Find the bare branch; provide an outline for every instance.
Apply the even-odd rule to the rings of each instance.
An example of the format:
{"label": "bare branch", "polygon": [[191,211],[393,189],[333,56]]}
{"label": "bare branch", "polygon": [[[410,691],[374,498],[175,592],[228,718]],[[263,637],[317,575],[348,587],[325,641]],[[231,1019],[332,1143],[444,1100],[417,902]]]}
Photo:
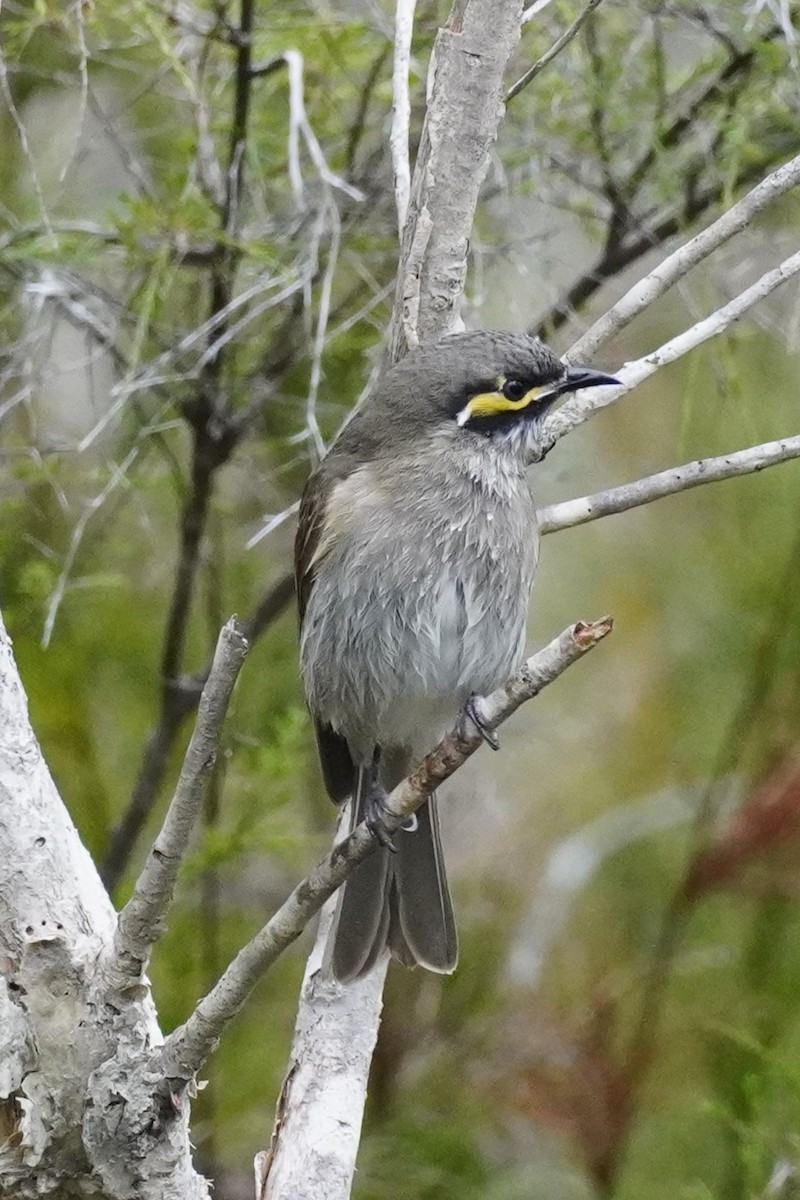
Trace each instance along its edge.
{"label": "bare branch", "polygon": [[207,683],[203,691],[195,727],[171,804],[129,901],[120,914],[114,941],[113,954],[107,968],[107,982],[111,990],[121,991],[139,983],[153,945],[160,933],[162,920],[171,900],[180,865],[188,847],[193,826],[202,804],[207,776],[215,761],[222,725],[233,688],[249,645],[243,632],[233,617],[222,629]]}
{"label": "bare branch", "polygon": [[657,371],[661,367],[675,361],[704,342],[723,332],[754,305],[800,271],[800,251],[761,276],[759,280],[712,314],[641,359],[627,363],[616,373],[622,383],[621,387],[604,387],[596,389],[570,401],[561,409],[545,419],[542,435],[542,445],[544,453],[563,435],[584,422],[595,412],[615,402]]}
{"label": "bare branch", "polygon": [[409,158],[409,137],[410,115],[409,76],[414,14],[417,0],[397,0],[395,23],[394,55],[392,80],[393,92],[393,115],[389,141],[393,166],[399,235],[402,240],[409,204],[411,180]]}
{"label": "bare branch", "polygon": [[[475,0],[468,4],[456,0],[446,27],[439,29],[433,51],[431,92],[414,173],[410,203],[404,233],[388,352],[391,363],[401,358],[415,338],[424,342],[451,331],[457,323],[467,264],[467,252],[479,190],[488,168],[489,152],[496,137],[502,110],[502,78],[512,49],[519,37],[522,8],[520,0]],[[413,322],[408,321],[410,309],[415,313]]]}
{"label": "bare branch", "polygon": [[507,103],[522,91],[549,63],[553,61],[574,38],[593,11],[598,7],[602,0],[590,0],[587,5],[547,52],[538,59],[511,87],[508,91],[505,98]]}
{"label": "bare branch", "polygon": [[708,483],[757,472],[767,467],[800,457],[800,434],[792,437],[760,444],[722,456],[700,459],[598,493],[543,507],[539,512],[539,527],[543,534],[555,532],[647,504],[657,499]]}
{"label": "bare branch", "polygon": [[134,445],[120,464],[116,464],[106,484],[100,492],[85,504],[83,510],[73,528],[68,549],[57,581],[49,601],[41,641],[43,649],[49,646],[58,613],[67,588],[72,569],[87,526],[92,517],[102,508],[108,498],[126,480],[128,471],[139,454],[140,446]]}
{"label": "bare branch", "polygon": [[[350,1195],[361,1131],[364,1103],[353,1103],[353,1096],[364,1093],[379,1027],[388,958],[384,957],[366,976],[342,987],[322,967],[338,898],[334,894],[321,911],[315,943],[304,974],[290,1060],[276,1108],[274,1130],[268,1151],[256,1156],[257,1200],[319,1200],[321,1179],[326,1180],[325,1198]],[[343,813],[340,829],[350,823]]]}
{"label": "bare branch", "polygon": [[628,325],[635,317],[720,246],[747,227],[757,214],[800,183],[800,154],[771,173],[724,214],[660,263],[649,274],[639,281],[576,341],[565,356],[570,361],[591,360],[597,350]]}
{"label": "bare branch", "polygon": [[316,329],[314,337],[310,377],[305,409],[306,429],[319,459],[323,457],[326,448],[317,418],[317,403],[319,388],[322,377],[322,359],[326,341],[334,277],[338,264],[341,239],[341,222],[336,205],[331,194],[325,212],[330,221],[331,228],[327,259],[321,282]]}
{"label": "bare branch", "polygon": [[[196,675],[181,675],[169,681],[164,688],[161,709],[157,723],[149,735],[130,802],[121,820],[112,832],[102,866],[102,875],[107,887],[112,888],[121,877],[137,839],[155,804],[178,732],[184,721],[197,706],[211,668],[210,664]],[[245,636],[250,646],[281,615],[294,596],[294,577],[287,572],[268,588],[249,618],[242,622]]]}
{"label": "bare branch", "polygon": [[[377,846],[364,821],[304,879],[261,931],[240,951],[212,990],[202,999],[186,1023],[171,1034],[157,1054],[159,1067],[169,1079],[189,1080],[194,1077],[260,977],[286,947],[292,943],[335,890]],[[606,636],[613,626],[609,617],[590,623],[575,623],[536,654],[500,688],[485,699],[483,713],[488,728],[494,730],[524,703],[531,699]],[[467,721],[462,721],[429,754],[411,776],[395,788],[387,802],[387,827],[396,829],[482,745],[482,735]]]}
{"label": "bare branch", "polygon": [[301,136],[322,182],[331,188],[340,190],[352,200],[359,202],[364,200],[364,193],[331,170],[328,165],[316,135],[308,119],[305,106],[303,81],[304,61],[302,54],[298,50],[290,49],[283,54],[288,70],[290,98],[289,153],[289,173],[298,206],[303,206],[304,186],[300,167],[299,150]]}
{"label": "bare branch", "polygon": [[[726,199],[729,193],[760,179],[788,150],[769,149],[764,139],[756,139],[763,142],[764,156],[744,164],[733,181],[714,177],[706,187],[700,187],[700,180],[710,163],[716,161],[713,149],[700,147],[692,165],[681,168],[668,209],[658,214],[631,214],[621,223],[619,207],[613,205],[608,220],[604,247],[598,260],[571,284],[565,296],[537,322],[537,330],[545,339],[561,327],[603,284],[640,258],[683,230],[713,206]],[[721,102],[730,105],[741,96],[760,58],[755,49],[734,50],[731,57],[696,93],[693,88],[681,89],[671,99],[682,107],[665,128],[655,128],[647,150],[619,183],[616,192],[630,203],[645,182],[661,151],[684,144],[698,129],[698,122],[708,107]],[[764,34],[761,43],[767,45],[781,34],[775,26]],[[687,101],[686,90],[694,93]]]}

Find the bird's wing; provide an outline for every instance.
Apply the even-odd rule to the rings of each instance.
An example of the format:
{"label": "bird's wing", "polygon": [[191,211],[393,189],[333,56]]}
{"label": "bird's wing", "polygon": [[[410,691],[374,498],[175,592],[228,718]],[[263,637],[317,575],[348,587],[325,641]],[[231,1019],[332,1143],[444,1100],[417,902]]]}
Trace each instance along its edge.
{"label": "bird's wing", "polygon": [[[301,501],[295,547],[295,577],[301,628],[312,591],[320,558],[324,552],[323,541],[326,511],[331,494],[337,482],[346,475],[346,470],[332,471],[321,468],[310,477]],[[338,734],[328,725],[315,719],[315,728],[320,761],[326,789],[334,803],[341,803],[351,795],[355,780],[355,769],[346,740]]]}
{"label": "bird's wing", "polygon": [[330,478],[321,468],[309,478],[300,505],[298,527],[295,542],[295,577],[300,621],[302,625],[314,582],[319,548],[324,526],[325,512],[335,480]]}

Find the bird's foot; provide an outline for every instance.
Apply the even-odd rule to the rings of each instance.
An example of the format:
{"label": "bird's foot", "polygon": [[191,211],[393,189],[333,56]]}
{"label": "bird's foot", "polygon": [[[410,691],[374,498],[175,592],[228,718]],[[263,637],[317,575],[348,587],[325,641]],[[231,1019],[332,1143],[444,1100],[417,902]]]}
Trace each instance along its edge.
{"label": "bird's foot", "polygon": [[387,823],[388,810],[386,805],[387,793],[385,789],[375,782],[370,788],[365,804],[364,819],[372,835],[380,846],[394,853],[398,852],[392,837],[396,827],[390,827]]}
{"label": "bird's foot", "polygon": [[484,705],[483,698],[476,693],[472,693],[465,704],[465,714],[476,728],[482,739],[493,751],[499,751],[500,743],[496,734],[488,723],[484,714]]}

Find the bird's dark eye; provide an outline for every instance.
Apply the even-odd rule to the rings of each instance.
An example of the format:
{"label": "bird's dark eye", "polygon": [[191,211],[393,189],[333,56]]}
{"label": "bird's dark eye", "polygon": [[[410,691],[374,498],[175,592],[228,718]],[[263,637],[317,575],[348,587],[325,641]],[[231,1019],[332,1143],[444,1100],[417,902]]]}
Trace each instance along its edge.
{"label": "bird's dark eye", "polygon": [[505,397],[510,400],[516,401],[522,399],[529,389],[521,380],[512,379],[505,382],[502,390]]}

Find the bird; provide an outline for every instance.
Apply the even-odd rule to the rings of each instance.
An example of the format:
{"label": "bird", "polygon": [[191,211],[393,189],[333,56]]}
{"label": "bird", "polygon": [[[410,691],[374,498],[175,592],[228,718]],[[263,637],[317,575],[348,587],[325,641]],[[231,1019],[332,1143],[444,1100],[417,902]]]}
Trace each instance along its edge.
{"label": "bird", "polygon": [[536,511],[526,470],[539,451],[543,418],[559,399],[580,389],[619,383],[614,377],[584,366],[567,365],[537,336],[499,331],[471,331],[415,347],[386,374],[339,434],[308,480],[301,501],[295,547],[295,573],[300,619],[300,667],[307,704],[313,719],[324,785],[336,805],[351,800],[351,828],[365,819],[379,846],[340,887],[327,962],[335,979],[344,984],[367,974],[386,950],[401,963],[449,974],[457,966],[458,940],[442,852],[435,794],[392,836],[382,821],[387,794],[431,751],[464,711],[482,731],[480,700],[504,682],[523,661],[529,597],[538,555]]}

